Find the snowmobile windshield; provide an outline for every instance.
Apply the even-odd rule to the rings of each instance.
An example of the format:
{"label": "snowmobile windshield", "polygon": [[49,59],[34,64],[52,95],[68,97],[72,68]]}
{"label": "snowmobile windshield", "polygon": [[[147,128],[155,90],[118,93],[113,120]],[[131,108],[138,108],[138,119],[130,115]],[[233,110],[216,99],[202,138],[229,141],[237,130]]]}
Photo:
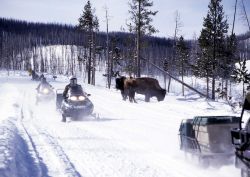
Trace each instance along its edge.
{"label": "snowmobile windshield", "polygon": [[78,85],[71,87],[69,90],[69,95],[71,96],[75,96],[84,95],[84,93],[82,87],[79,85]]}
{"label": "snowmobile windshield", "polygon": [[48,83],[44,83],[46,84],[42,84],[39,89],[40,94],[41,93],[48,94],[50,91],[50,87]]}
{"label": "snowmobile windshield", "polygon": [[43,83],[41,83],[41,87],[44,88],[49,88],[50,87],[49,83],[45,82]]}

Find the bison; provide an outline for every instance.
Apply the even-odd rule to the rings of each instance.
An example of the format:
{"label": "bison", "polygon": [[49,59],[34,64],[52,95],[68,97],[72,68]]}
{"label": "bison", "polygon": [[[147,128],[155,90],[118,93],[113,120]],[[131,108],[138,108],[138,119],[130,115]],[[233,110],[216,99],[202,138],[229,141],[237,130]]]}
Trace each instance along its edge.
{"label": "bison", "polygon": [[161,88],[158,81],[156,79],[147,77],[135,78],[129,77],[131,78],[127,78],[123,76],[119,77],[121,78],[116,78],[116,89],[117,89],[121,90],[121,94],[123,98],[123,100],[126,100],[128,96],[131,103],[132,101],[136,102],[134,96],[135,98],[135,93],[141,94],[145,95],[145,101],[148,102],[150,101],[150,98],[155,96],[156,97],[158,101],[163,101],[165,97],[166,93],[166,90]]}

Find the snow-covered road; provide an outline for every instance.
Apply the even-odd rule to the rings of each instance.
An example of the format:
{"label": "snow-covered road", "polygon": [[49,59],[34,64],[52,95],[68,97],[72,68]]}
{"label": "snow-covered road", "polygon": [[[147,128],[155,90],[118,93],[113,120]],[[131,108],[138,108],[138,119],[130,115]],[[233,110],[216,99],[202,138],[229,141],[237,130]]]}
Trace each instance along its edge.
{"label": "snow-covered road", "polygon": [[[0,145],[0,152],[4,154],[0,156],[0,176],[27,177],[45,177],[49,176],[62,177],[66,176],[79,177],[200,177],[240,177],[239,169],[235,169],[234,164],[217,167],[211,167],[204,169],[199,166],[196,160],[190,158],[186,159],[184,154],[179,149],[178,130],[181,119],[190,118],[196,115],[232,115],[231,108],[224,104],[219,102],[208,102],[201,98],[185,99],[179,97],[168,95],[163,102],[158,102],[153,98],[150,103],[145,103],[142,97],[136,94],[137,104],[122,101],[120,93],[114,89],[108,90],[107,88],[84,85],[85,90],[91,94],[90,98],[95,107],[93,111],[99,115],[99,119],[89,118],[84,121],[69,121],[65,123],[61,122],[61,115],[56,110],[54,101],[36,106],[35,103],[35,89],[38,83],[25,76],[4,78],[0,77],[1,84],[0,135],[0,141],[6,142]],[[50,83],[56,88],[64,88],[66,83],[63,79],[60,81]],[[11,168],[8,166],[12,164]]]}

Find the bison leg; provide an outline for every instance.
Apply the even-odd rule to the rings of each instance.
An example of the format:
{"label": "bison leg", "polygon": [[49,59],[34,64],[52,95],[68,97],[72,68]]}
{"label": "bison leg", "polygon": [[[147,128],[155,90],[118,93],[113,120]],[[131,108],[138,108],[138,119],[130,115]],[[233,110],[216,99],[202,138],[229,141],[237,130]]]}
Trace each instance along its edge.
{"label": "bison leg", "polygon": [[126,101],[127,97],[124,95],[122,95],[124,101]]}
{"label": "bison leg", "polygon": [[121,93],[123,100],[126,101],[126,97],[124,93]]}
{"label": "bison leg", "polygon": [[129,98],[130,102],[133,102],[133,100],[136,104],[135,97],[135,91],[131,89],[129,91]]}
{"label": "bison leg", "polygon": [[127,95],[126,94],[122,94],[123,100],[126,101],[127,97]]}
{"label": "bison leg", "polygon": [[129,101],[132,102],[133,102],[134,99],[132,94],[130,92],[129,97]]}
{"label": "bison leg", "polygon": [[126,101],[126,100],[128,96],[128,92],[124,90],[125,91],[121,91],[121,94],[124,101]]}
{"label": "bison leg", "polygon": [[151,95],[147,94],[145,96],[145,102],[149,102],[150,100],[150,96]]}
{"label": "bison leg", "polygon": [[135,92],[132,92],[131,95],[134,102],[135,103],[137,103],[135,99]]}

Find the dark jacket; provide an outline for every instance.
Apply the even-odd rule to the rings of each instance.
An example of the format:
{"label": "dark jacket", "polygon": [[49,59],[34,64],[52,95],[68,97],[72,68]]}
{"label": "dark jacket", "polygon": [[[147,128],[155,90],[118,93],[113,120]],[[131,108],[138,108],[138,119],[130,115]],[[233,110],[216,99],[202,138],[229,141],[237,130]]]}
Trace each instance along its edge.
{"label": "dark jacket", "polygon": [[79,93],[84,94],[86,93],[84,92],[82,86],[78,84],[77,84],[73,86],[72,86],[70,84],[66,85],[66,86],[63,93],[63,97],[65,100],[68,96],[69,90],[72,90],[70,89],[75,90]]}

